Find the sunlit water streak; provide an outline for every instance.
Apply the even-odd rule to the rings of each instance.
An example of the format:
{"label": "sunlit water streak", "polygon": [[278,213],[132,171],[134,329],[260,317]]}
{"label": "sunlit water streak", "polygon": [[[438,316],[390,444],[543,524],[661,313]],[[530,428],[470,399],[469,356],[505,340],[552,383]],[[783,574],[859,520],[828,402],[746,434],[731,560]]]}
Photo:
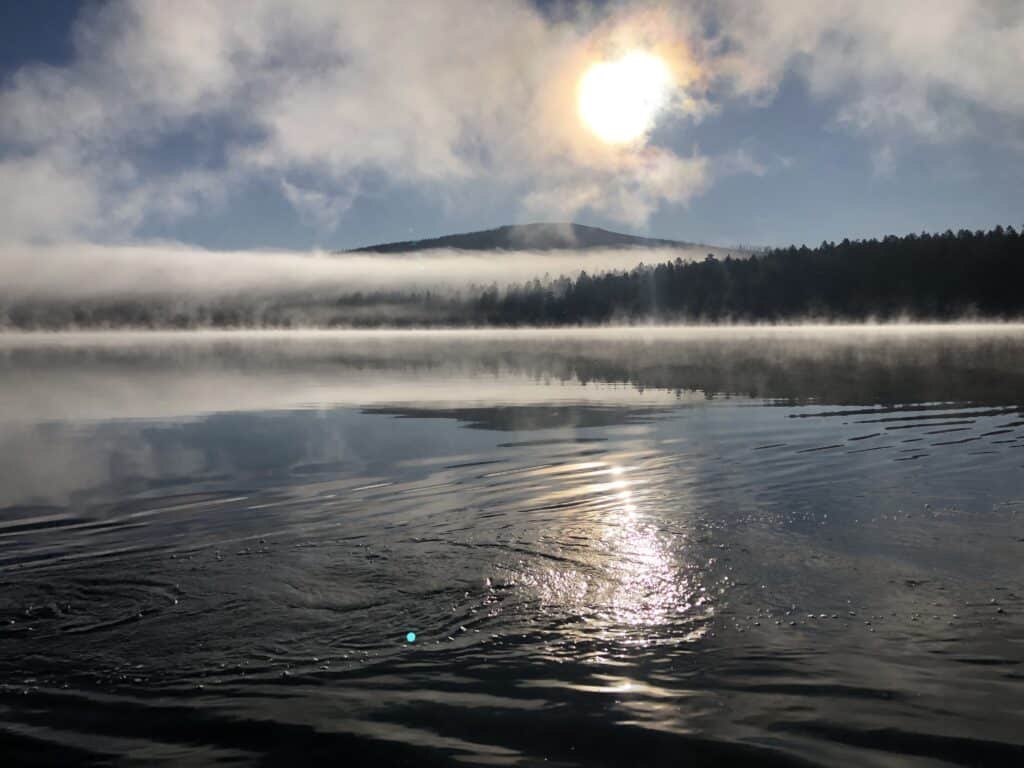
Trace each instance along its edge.
{"label": "sunlit water streak", "polygon": [[0,746],[16,759],[31,752],[59,765],[124,755],[146,763],[279,762],[353,755],[380,763],[619,763],[691,760],[873,764],[1015,764],[1023,755],[1015,708],[1024,693],[1022,548],[1024,544],[1024,333],[1017,327],[952,329],[648,329],[553,333],[325,334],[0,337],[0,708]]}

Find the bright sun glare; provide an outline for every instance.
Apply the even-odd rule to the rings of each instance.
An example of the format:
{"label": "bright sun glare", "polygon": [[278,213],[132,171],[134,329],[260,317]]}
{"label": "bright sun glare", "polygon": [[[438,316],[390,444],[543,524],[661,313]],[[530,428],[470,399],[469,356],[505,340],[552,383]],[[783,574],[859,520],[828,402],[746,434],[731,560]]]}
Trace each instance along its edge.
{"label": "bright sun glare", "polygon": [[601,140],[614,144],[638,140],[652,128],[657,115],[668,99],[673,82],[671,71],[663,59],[650,53],[635,51],[615,60],[596,63],[583,74],[578,87],[578,112],[585,125]]}

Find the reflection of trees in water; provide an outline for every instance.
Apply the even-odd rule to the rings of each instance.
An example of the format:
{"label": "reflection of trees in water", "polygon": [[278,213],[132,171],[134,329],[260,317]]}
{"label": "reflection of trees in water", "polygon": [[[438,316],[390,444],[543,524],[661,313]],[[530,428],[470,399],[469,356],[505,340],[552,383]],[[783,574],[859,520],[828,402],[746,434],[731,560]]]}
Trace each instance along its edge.
{"label": "reflection of trees in water", "polygon": [[1018,363],[1024,358],[1024,348],[1018,346],[1015,352],[969,343],[947,347],[908,343],[897,350],[886,346],[793,347],[783,348],[755,344],[739,347],[706,346],[684,350],[650,348],[630,351],[618,361],[582,356],[567,360],[573,375],[581,381],[627,381],[639,387],[675,390],[700,390],[709,396],[732,395],[803,402],[816,401],[850,404],[900,403],[946,401],[969,401],[1016,404],[1024,391],[1024,371]]}
{"label": "reflection of trees in water", "polygon": [[848,404],[886,404],[952,401],[1019,405],[1024,389],[1024,334],[1013,331],[835,331],[733,330],[596,331],[580,333],[488,334],[338,334],[319,339],[311,335],[235,338],[220,336],[207,342],[184,336],[181,341],[149,344],[143,334],[140,345],[0,349],[0,371],[80,374],[91,369],[131,376],[144,370],[241,372],[324,377],[344,382],[346,372],[379,373],[383,380],[402,382],[403,377],[470,376],[480,380],[480,398],[487,400],[486,379],[509,375],[526,376],[537,381],[615,384],[673,392],[703,392],[707,397],[732,396]]}
{"label": "reflection of trees in water", "polygon": [[425,406],[377,406],[364,409],[365,413],[396,416],[402,418],[446,418],[460,421],[470,428],[503,431],[524,431],[557,428],[593,428],[645,422],[668,410],[665,406],[640,407],[573,404],[552,405],[523,405],[444,408]]}

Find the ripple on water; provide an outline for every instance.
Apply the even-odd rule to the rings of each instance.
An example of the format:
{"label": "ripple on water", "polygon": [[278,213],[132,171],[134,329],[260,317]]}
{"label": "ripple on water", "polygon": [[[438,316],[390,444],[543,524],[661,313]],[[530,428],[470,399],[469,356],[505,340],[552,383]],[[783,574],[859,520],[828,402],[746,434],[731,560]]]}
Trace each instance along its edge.
{"label": "ripple on water", "polygon": [[[1020,763],[1022,742],[1012,711],[1024,692],[1024,608],[1020,409],[999,392],[985,400],[948,400],[949,381],[926,384],[936,398],[874,406],[872,393],[817,401],[772,361],[724,367],[712,347],[688,361],[663,344],[655,350],[631,349],[622,374],[612,353],[549,359],[588,372],[594,382],[690,378],[713,392],[758,390],[767,400],[660,396],[648,407],[644,394],[619,386],[608,404],[590,389],[585,407],[537,402],[496,409],[474,401],[288,409],[87,424],[74,436],[52,425],[38,435],[40,464],[70,440],[80,461],[74,481],[52,471],[53,494],[36,484],[0,512],[0,748],[18,757],[44,745],[65,765],[110,753],[140,760],[275,762],[357,755],[375,763],[626,764],[641,754],[663,762],[860,764],[958,762]],[[389,376],[388,362],[361,355],[360,364],[343,369],[361,382]],[[483,347],[475,351],[497,366],[528,366],[510,349],[495,363]],[[820,357],[808,356],[796,368],[814,374]],[[859,387],[864,370],[848,370]]]}

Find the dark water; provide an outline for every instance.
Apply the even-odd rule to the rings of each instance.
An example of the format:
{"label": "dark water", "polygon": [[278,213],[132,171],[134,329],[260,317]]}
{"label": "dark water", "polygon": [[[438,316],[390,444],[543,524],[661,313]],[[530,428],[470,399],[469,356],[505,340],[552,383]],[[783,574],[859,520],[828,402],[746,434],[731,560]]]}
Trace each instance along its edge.
{"label": "dark water", "polygon": [[1022,765],[1024,754],[1024,328],[953,329],[480,333],[1,337],[0,346],[0,751],[4,764],[505,765]]}

